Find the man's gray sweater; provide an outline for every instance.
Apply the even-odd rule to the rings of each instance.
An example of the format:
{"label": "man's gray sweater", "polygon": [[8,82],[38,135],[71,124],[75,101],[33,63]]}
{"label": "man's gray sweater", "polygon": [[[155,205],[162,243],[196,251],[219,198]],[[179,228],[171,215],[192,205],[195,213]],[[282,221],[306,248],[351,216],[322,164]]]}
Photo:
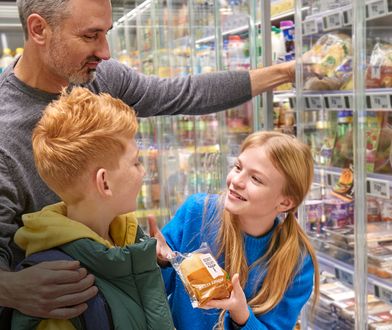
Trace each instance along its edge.
{"label": "man's gray sweater", "polygon": [[[13,236],[15,232],[22,224],[21,218],[23,214],[40,210],[43,206],[60,201],[58,197],[51,191],[41,179],[36,171],[33,156],[31,142],[32,131],[39,119],[44,108],[53,100],[57,98],[59,94],[51,94],[27,86],[14,75],[12,64],[0,76],[0,267],[5,269],[12,268],[23,259],[24,253],[13,243]],[[226,109],[243,103],[251,98],[251,89],[248,71],[236,72],[225,72],[174,79],[160,79],[156,77],[143,75],[113,60],[101,62],[98,68],[96,78],[93,82],[85,86],[96,93],[106,92],[134,107],[139,117],[145,117],[157,115],[192,114],[206,114]]]}

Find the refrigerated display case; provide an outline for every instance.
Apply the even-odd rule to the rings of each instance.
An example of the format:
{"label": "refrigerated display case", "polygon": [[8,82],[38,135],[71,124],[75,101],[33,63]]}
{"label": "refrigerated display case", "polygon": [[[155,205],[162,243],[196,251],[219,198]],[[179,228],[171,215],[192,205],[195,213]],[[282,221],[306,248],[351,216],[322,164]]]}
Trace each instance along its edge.
{"label": "refrigerated display case", "polygon": [[[274,129],[297,135],[310,146],[315,162],[315,177],[311,192],[299,213],[299,219],[316,247],[322,272],[321,295],[315,314],[302,313],[301,327],[311,329],[387,329],[391,327],[392,309],[392,202],[390,188],[392,169],[391,133],[392,117],[392,36],[391,32],[392,2],[388,0],[275,1],[258,3],[254,1],[184,1],[142,1],[115,25],[110,37],[113,52],[120,60],[122,55],[135,68],[145,73],[168,77],[221,70],[244,69],[270,64],[277,60],[297,59],[297,76],[294,90],[292,85],[281,86],[277,90],[238,108],[215,115],[199,117],[182,116],[142,119],[140,132],[148,174],[140,205],[141,215],[145,216],[151,209],[162,215],[161,226],[168,219],[187,195],[199,191],[216,192],[223,188],[226,171],[244,136],[257,129]],[[295,28],[295,40],[289,38]]]}
{"label": "refrigerated display case", "polygon": [[[256,29],[260,21],[255,11],[251,11],[248,1],[219,2],[215,1],[172,1],[148,0],[143,2],[138,2],[122,17],[114,22],[114,26],[109,36],[112,55],[122,62],[146,74],[152,74],[165,78],[223,70],[247,69],[257,65],[257,56],[260,57],[260,44]],[[165,116],[157,118],[140,119],[140,128],[139,139],[147,173],[139,199],[138,218],[143,220],[149,212],[161,215],[159,224],[163,225],[174,213],[188,195],[198,192],[219,192],[223,187],[227,170],[233,158],[238,152],[243,137],[254,130],[261,102],[257,99],[222,113],[203,116]],[[153,153],[157,166],[149,167]],[[159,182],[159,192],[156,184],[154,190],[151,183],[153,180]],[[249,31],[255,31],[253,36],[249,37]],[[250,53],[254,54],[253,65]],[[258,48],[258,54],[252,50]],[[156,197],[151,196],[153,190]]]}
{"label": "refrigerated display case", "polygon": [[297,73],[295,93],[289,97],[291,106],[296,108],[297,122],[297,134],[310,145],[315,163],[315,182],[302,211],[302,221],[317,250],[322,275],[321,298],[314,318],[303,316],[303,326],[312,329],[387,329],[392,327],[392,285],[391,260],[392,224],[389,217],[391,200],[390,189],[391,181],[389,119],[392,110],[391,59],[390,47],[392,35],[389,22],[392,18],[392,1],[353,1],[311,1],[306,4],[298,0],[296,6],[296,29]]}

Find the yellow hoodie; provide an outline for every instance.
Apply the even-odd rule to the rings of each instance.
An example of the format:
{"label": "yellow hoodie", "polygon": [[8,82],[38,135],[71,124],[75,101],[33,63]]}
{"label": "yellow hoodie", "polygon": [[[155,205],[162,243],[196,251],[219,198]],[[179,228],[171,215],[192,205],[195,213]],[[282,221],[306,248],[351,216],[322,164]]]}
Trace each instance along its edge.
{"label": "yellow hoodie", "polygon": [[[48,206],[37,212],[23,215],[22,219],[24,224],[16,233],[14,239],[17,245],[25,251],[27,256],[36,252],[53,248],[81,238],[89,238],[98,242],[109,248],[113,246],[111,243],[100,236],[88,227],[81,223],[70,219],[66,216],[67,210],[65,204],[62,202]],[[110,225],[110,234],[116,246],[126,246],[135,242],[137,227],[137,218],[131,213],[116,217]]]}
{"label": "yellow hoodie", "polygon": [[[22,218],[24,225],[15,234],[14,240],[19,247],[26,251],[26,256],[44,250],[50,249],[70,242],[82,238],[89,238],[100,243],[109,248],[113,247],[111,243],[100,236],[88,227],[81,223],[67,218],[67,209],[65,204],[62,202],[48,206],[37,212],[23,215]],[[126,246],[135,242],[138,224],[136,217],[131,213],[116,217],[110,225],[110,234],[116,246]],[[36,330],[76,330],[69,320],[56,320],[48,319],[40,322]]]}

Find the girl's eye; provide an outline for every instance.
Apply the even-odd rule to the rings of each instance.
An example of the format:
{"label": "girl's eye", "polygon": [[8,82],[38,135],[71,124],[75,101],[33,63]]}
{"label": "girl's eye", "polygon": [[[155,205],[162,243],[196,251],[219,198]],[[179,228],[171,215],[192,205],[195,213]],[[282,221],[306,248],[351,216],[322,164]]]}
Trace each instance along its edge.
{"label": "girl's eye", "polygon": [[234,168],[237,172],[241,170],[241,168],[239,164],[235,164],[234,167]]}
{"label": "girl's eye", "polygon": [[263,183],[262,180],[257,177],[253,176],[252,179],[254,181],[259,184],[262,184]]}

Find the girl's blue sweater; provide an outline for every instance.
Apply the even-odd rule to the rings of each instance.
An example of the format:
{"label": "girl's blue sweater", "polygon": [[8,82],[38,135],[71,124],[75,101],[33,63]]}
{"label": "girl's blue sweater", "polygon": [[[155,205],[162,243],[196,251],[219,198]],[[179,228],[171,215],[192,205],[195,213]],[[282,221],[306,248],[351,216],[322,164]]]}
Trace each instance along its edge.
{"label": "girl's blue sweater", "polygon": [[[189,197],[176,213],[172,220],[164,227],[162,231],[170,247],[174,250],[182,253],[191,252],[199,248],[202,242],[207,242],[215,256],[217,251],[216,238],[218,230],[218,225],[210,220],[217,211],[218,195],[197,194]],[[301,309],[310,297],[313,287],[314,267],[311,259],[308,254],[301,263],[299,260],[299,270],[293,282],[286,292],[283,298],[275,308],[269,312],[261,315],[255,315],[250,309],[250,317],[242,329],[247,330],[275,329],[288,330],[294,327]],[[189,297],[180,279],[172,267],[165,267],[162,271],[176,330],[212,330],[217,323],[220,311],[216,309],[206,310],[192,307]],[[254,237],[244,234],[244,243],[248,266],[264,255],[273,232],[276,228],[278,221],[277,219],[271,231],[260,237]],[[248,300],[253,297],[254,293],[259,290],[262,284],[262,267],[253,267],[250,272],[244,291]],[[230,314],[226,312],[225,317],[225,329],[233,329],[230,320]],[[224,268],[222,256],[218,261],[221,267]]]}

